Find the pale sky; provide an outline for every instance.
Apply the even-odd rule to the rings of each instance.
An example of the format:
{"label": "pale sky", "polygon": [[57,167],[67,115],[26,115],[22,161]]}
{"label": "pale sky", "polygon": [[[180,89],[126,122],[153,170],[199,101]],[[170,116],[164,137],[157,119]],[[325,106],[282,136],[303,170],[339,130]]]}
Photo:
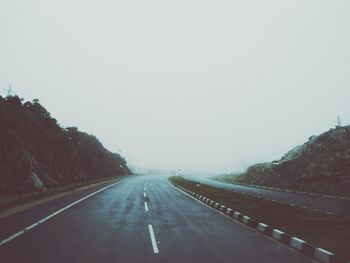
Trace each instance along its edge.
{"label": "pale sky", "polygon": [[0,0],[0,87],[2,95],[10,83],[17,94],[27,100],[37,98],[59,122],[62,126],[75,126],[98,137],[107,148],[113,151],[119,149],[130,163],[143,167],[172,169],[181,168],[186,172],[217,173],[242,170],[252,163],[277,159],[293,147],[306,141],[310,135],[322,133],[335,125],[337,114],[345,124],[350,124],[350,0],[229,0],[225,1],[185,0],[133,0],[129,1],[87,0]]}

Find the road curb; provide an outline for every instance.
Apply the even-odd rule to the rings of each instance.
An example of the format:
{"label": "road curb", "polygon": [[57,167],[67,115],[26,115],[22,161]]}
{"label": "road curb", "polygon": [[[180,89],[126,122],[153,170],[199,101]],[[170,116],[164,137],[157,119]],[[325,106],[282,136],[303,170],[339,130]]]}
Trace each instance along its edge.
{"label": "road curb", "polygon": [[0,219],[5,218],[16,213],[23,211],[42,204],[55,199],[60,198],[73,193],[76,192],[87,190],[93,187],[98,187],[99,185],[116,182],[120,182],[126,179],[128,177],[117,177],[117,178],[105,180],[96,181],[95,183],[75,185],[68,186],[66,187],[56,188],[49,192],[44,192],[38,195],[33,198],[24,199],[18,203],[14,203],[10,205],[0,205]]}
{"label": "road curb", "polygon": [[169,180],[171,184],[185,193],[197,199],[211,207],[221,212],[227,216],[260,232],[289,247],[311,258],[323,263],[350,263],[338,257],[334,254],[324,249],[315,247],[303,240],[296,237],[290,235],[261,222],[259,222],[231,208],[229,208],[206,197],[202,196],[197,193],[188,190],[174,183]]}
{"label": "road curb", "polygon": [[119,179],[129,177],[127,176],[115,176],[113,177],[95,179],[84,181],[69,185],[56,187],[41,191],[33,192],[27,194],[21,199],[16,198],[12,200],[5,202],[0,202],[0,211],[4,210],[20,205],[24,204],[43,198],[51,196],[65,192],[73,191],[82,187],[87,187],[92,186]]}
{"label": "road curb", "polygon": [[[282,192],[293,193],[311,196],[321,197],[331,199],[345,200],[350,201],[350,197],[344,196],[338,196],[327,194],[316,193],[310,192],[301,191],[290,189],[286,189],[275,187],[270,187],[258,185],[241,183],[233,182],[225,182],[229,184],[234,184],[244,186],[252,187],[261,189],[278,191]],[[221,182],[223,181],[218,181]]]}

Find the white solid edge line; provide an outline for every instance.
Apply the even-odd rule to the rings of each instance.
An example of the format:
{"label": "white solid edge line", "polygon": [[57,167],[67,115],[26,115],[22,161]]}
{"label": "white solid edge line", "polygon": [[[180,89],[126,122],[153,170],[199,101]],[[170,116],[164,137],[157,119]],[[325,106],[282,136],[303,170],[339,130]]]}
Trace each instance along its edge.
{"label": "white solid edge line", "polygon": [[154,253],[158,254],[159,252],[156,241],[152,225],[150,223],[148,226],[150,234],[151,241]]}
{"label": "white solid edge line", "polygon": [[114,183],[88,195],[72,203],[53,213],[45,217],[29,226],[21,230],[5,239],[0,241],[0,246],[1,246],[18,237],[31,230],[55,216],[61,213],[71,207],[94,195],[100,192],[117,184],[121,182],[120,181],[115,183]]}
{"label": "white solid edge line", "polygon": [[146,211],[150,210],[148,208],[147,202],[144,202],[145,210]]}
{"label": "white solid edge line", "polygon": [[[223,212],[221,211],[216,209],[210,205],[199,200],[193,196],[187,193],[181,189],[177,187],[168,181],[169,186],[170,185],[176,190],[180,192],[190,198],[194,201],[197,202],[203,206],[216,212],[217,213],[218,213],[225,216],[226,217],[232,219],[232,218]],[[231,221],[237,223],[236,220],[233,220]],[[215,202],[211,200],[211,202]]]}

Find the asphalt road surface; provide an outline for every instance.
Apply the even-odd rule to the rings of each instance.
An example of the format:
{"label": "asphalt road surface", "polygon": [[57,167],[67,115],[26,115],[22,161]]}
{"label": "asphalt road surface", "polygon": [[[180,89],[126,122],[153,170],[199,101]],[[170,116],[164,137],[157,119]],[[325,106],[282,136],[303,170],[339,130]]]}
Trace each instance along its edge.
{"label": "asphalt road surface", "polygon": [[279,202],[296,205],[296,206],[305,207],[313,210],[325,212],[347,217],[350,217],[350,200],[340,200],[322,197],[304,195],[295,193],[291,193],[259,188],[227,183],[221,182],[211,179],[200,177],[188,176],[184,176],[187,178],[194,181],[205,184],[217,187],[223,189],[233,190],[248,194],[255,196],[259,196],[271,200],[275,200]]}
{"label": "asphalt road surface", "polygon": [[[218,262],[235,262],[239,263],[250,262],[286,263],[311,262],[311,260],[296,252],[235,221],[204,205],[179,191],[169,184],[165,176],[135,176],[113,185],[107,184],[62,197],[10,216],[0,220],[0,263],[30,262],[41,263],[113,262],[129,262],[133,263],[144,262]],[[30,225],[29,231],[24,232],[17,232]],[[41,224],[35,225],[41,219]],[[20,233],[17,237],[14,233]]]}

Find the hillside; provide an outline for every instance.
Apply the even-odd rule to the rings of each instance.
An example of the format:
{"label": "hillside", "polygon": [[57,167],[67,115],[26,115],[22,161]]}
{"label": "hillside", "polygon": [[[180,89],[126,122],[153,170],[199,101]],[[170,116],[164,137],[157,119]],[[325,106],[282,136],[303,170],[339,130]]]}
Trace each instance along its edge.
{"label": "hillside", "polygon": [[104,148],[97,138],[80,131],[74,127],[65,129],[60,127],[55,119],[51,117],[49,112],[36,100],[24,103],[18,96],[11,96],[4,98],[0,96],[0,196],[12,196],[59,186],[63,186],[87,180],[131,174],[125,160],[118,154],[110,152]]}
{"label": "hillside", "polygon": [[341,195],[350,195],[350,125],[343,127],[337,127],[317,136],[310,137],[308,142],[296,147],[286,154],[279,160],[267,163],[257,164],[249,167],[245,173],[235,179],[236,182],[301,190],[308,191]]}

